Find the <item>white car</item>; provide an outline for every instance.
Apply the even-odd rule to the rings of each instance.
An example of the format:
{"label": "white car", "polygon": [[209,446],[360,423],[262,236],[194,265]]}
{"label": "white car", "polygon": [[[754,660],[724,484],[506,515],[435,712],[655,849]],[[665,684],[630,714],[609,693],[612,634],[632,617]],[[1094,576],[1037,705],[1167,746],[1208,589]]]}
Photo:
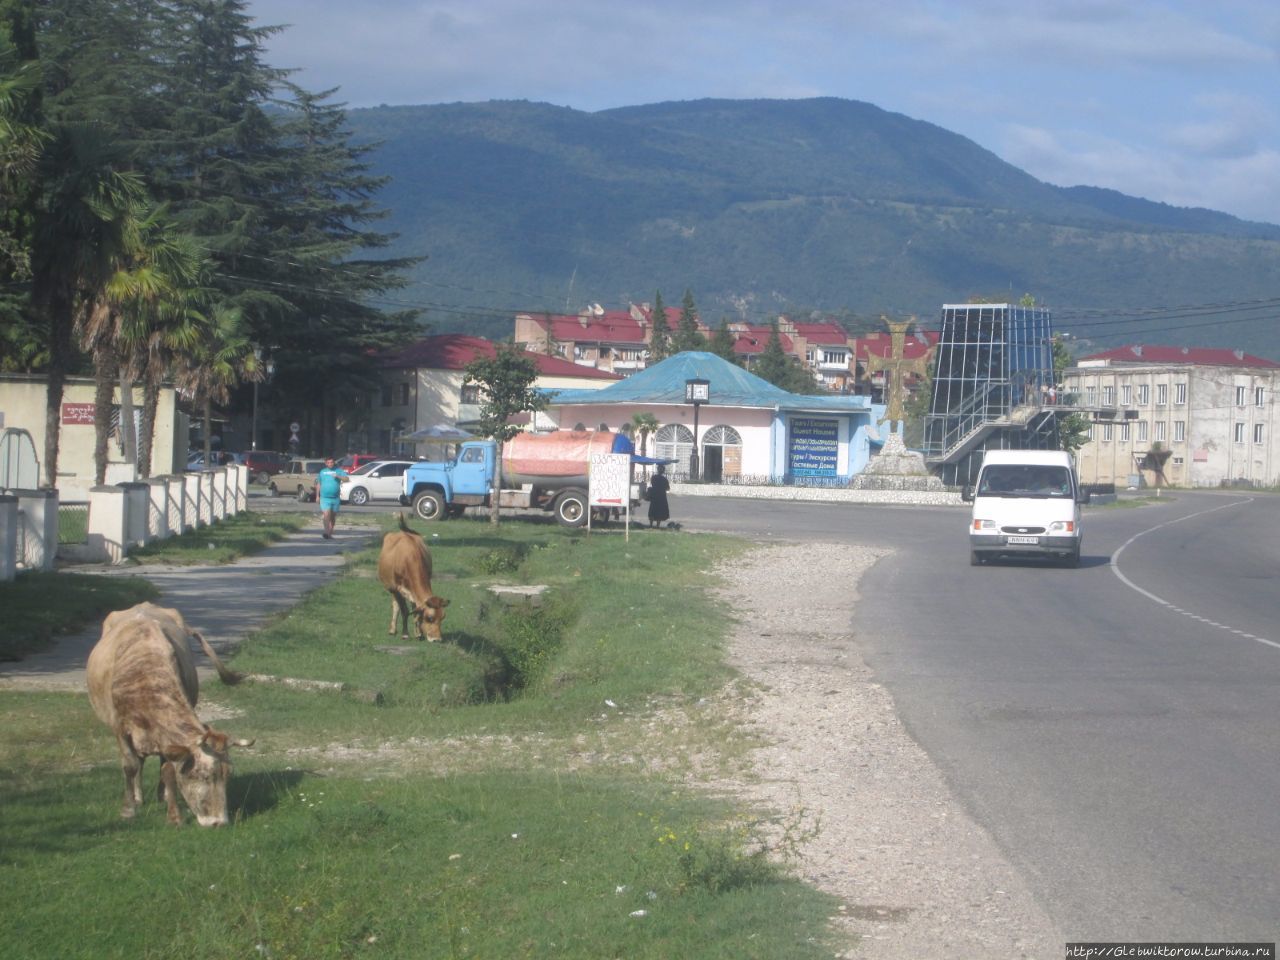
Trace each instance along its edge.
{"label": "white car", "polygon": [[340,501],[359,506],[374,500],[385,500],[398,501],[402,493],[403,474],[414,461],[408,460],[380,460],[366,464],[351,472],[350,479],[342,484],[340,491]]}

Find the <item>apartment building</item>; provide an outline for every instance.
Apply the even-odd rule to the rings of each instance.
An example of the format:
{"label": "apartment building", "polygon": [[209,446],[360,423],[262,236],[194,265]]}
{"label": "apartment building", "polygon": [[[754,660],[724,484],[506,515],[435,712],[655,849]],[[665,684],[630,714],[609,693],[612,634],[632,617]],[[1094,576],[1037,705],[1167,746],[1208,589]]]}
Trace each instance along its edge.
{"label": "apartment building", "polygon": [[1161,482],[1176,486],[1205,487],[1233,484],[1267,486],[1280,485],[1280,363],[1229,349],[1131,345],[1082,358],[1064,373],[1064,393],[1086,408],[1098,408],[1089,439],[1077,454],[1079,475],[1086,482],[1153,485],[1157,478],[1146,455],[1154,449],[1168,452]]}

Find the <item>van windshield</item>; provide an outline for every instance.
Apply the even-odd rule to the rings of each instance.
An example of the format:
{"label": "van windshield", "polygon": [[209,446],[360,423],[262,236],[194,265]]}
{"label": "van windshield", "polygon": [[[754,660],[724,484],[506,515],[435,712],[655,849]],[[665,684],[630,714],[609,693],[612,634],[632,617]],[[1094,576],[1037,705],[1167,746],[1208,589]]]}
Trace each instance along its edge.
{"label": "van windshield", "polygon": [[1067,468],[1059,466],[1020,464],[994,464],[984,468],[977,491],[979,496],[1069,498],[1071,494],[1070,472]]}

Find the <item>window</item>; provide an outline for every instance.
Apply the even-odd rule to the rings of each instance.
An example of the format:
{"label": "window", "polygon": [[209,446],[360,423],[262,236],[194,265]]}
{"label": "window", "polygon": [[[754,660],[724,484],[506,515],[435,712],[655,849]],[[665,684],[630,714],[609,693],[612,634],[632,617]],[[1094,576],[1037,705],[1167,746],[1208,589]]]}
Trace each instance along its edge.
{"label": "window", "polygon": [[1184,462],[1184,458],[1180,457],[1174,457],[1171,462],[1175,465],[1182,465]]}
{"label": "window", "polygon": [[1146,420],[1137,422],[1137,441],[1144,442],[1148,440],[1149,423]]}
{"label": "window", "polygon": [[1115,398],[1115,387],[1109,385],[1102,388],[1102,407],[1113,407]]}
{"label": "window", "polygon": [[1102,441],[1105,442],[1110,442],[1113,438],[1113,433],[1114,425],[1110,423],[1103,424]]}
{"label": "window", "polygon": [[1175,394],[1174,403],[1179,405],[1187,403],[1187,386],[1185,382],[1183,383],[1178,383],[1174,385]]}
{"label": "window", "polygon": [[1090,385],[1085,389],[1086,406],[1092,407],[1097,405],[1097,387],[1094,385]]}
{"label": "window", "polygon": [[484,449],[480,447],[471,447],[464,450],[460,462],[464,463],[478,463],[483,462],[484,456]]}
{"label": "window", "polygon": [[481,403],[481,388],[479,384],[473,383],[462,385],[460,396],[460,402],[463,404],[477,404]]}
{"label": "window", "polygon": [[1246,400],[1246,387],[1242,385],[1237,385],[1235,389],[1235,405],[1239,407],[1244,407]]}
{"label": "window", "polygon": [[1254,425],[1253,434],[1253,441],[1255,444],[1259,444],[1263,443],[1264,437],[1264,425],[1260,423]]}
{"label": "window", "polygon": [[1132,386],[1128,384],[1121,385],[1121,405],[1127,407],[1132,405]]}
{"label": "window", "polygon": [[392,404],[392,385],[388,383],[381,384],[380,398],[381,406],[389,408]]}
{"label": "window", "polygon": [[1186,438],[1186,421],[1178,420],[1174,422],[1174,442],[1184,442]]}
{"label": "window", "polygon": [[1119,424],[1119,442],[1124,443],[1130,441],[1130,425],[1127,421]]}
{"label": "window", "polygon": [[1163,421],[1156,421],[1154,427],[1154,439],[1159,442],[1163,442],[1166,438],[1167,423]]}
{"label": "window", "polygon": [[1167,384],[1156,384],[1156,405],[1162,406],[1167,404],[1168,389]]}
{"label": "window", "polygon": [[1254,394],[1254,401],[1256,407],[1264,407],[1264,388],[1259,386],[1260,387],[1255,387]]}
{"label": "window", "polygon": [[823,355],[823,363],[830,365],[840,365],[847,366],[848,360],[848,355],[846,351],[832,350],[824,350]]}
{"label": "window", "polygon": [[406,382],[397,384],[398,405],[405,406],[409,404],[410,384]]}
{"label": "window", "polygon": [[1150,396],[1150,388],[1148,384],[1139,384],[1137,390],[1137,401],[1139,406],[1145,406],[1149,404]]}
{"label": "window", "polygon": [[1245,441],[1245,424],[1242,422],[1236,422],[1234,426],[1234,442],[1241,443]]}

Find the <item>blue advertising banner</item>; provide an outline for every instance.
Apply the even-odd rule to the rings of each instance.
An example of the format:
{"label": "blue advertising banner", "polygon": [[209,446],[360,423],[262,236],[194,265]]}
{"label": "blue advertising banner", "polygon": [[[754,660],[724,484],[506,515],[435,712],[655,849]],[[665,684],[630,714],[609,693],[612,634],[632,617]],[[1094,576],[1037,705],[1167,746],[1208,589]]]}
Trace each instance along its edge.
{"label": "blue advertising banner", "polygon": [[835,476],[837,472],[839,444],[839,421],[832,419],[806,418],[794,418],[790,421],[789,434],[789,473],[794,476]]}

